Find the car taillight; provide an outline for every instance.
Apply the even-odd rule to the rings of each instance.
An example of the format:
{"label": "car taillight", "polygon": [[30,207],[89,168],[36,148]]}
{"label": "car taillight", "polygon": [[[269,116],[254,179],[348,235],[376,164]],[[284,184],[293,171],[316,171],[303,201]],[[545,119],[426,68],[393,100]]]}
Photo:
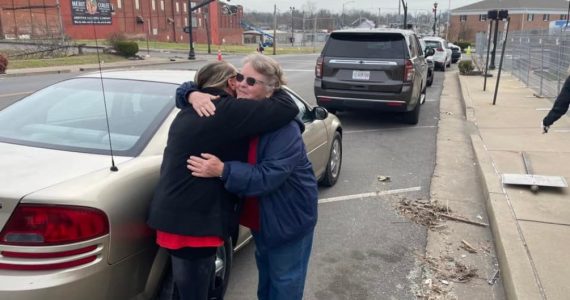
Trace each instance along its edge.
{"label": "car taillight", "polygon": [[20,204],[16,208],[4,228],[0,234],[0,244],[8,245],[29,246],[38,246],[57,245],[74,243],[91,239],[102,236],[109,233],[109,223],[106,214],[97,209],[77,206],[47,205],[25,204]]}
{"label": "car taillight", "polygon": [[323,57],[321,56],[319,57],[318,57],[315,68],[315,76],[318,78],[322,78],[323,68]]}
{"label": "car taillight", "polygon": [[445,51],[444,50],[443,48],[437,48],[436,51],[441,52]]}
{"label": "car taillight", "polygon": [[413,80],[414,72],[413,68],[413,64],[411,60],[406,60],[405,64],[404,75],[404,81],[408,82]]}

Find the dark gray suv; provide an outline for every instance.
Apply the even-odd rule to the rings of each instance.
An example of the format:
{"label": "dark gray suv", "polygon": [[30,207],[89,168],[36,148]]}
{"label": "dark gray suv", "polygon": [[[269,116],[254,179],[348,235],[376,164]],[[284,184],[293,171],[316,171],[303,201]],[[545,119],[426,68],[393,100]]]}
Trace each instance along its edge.
{"label": "dark gray suv", "polygon": [[405,113],[405,122],[411,124],[417,124],[419,119],[420,106],[425,100],[427,73],[427,63],[419,41],[415,33],[409,30],[391,29],[352,29],[332,32],[316,64],[314,90],[318,105],[326,108],[330,111],[359,109],[401,112]]}

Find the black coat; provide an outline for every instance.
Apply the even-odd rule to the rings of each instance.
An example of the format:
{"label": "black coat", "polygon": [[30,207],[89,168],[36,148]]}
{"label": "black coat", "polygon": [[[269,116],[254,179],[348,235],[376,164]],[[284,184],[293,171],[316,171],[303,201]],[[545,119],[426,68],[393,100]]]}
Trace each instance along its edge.
{"label": "black coat", "polygon": [[566,80],[559,94],[554,103],[553,107],[546,117],[543,120],[543,125],[548,126],[552,125],[555,122],[567,112],[569,108],[570,102],[570,75]]}
{"label": "black coat", "polygon": [[184,235],[201,236],[218,236],[223,238],[232,234],[237,228],[239,215],[240,199],[225,189],[221,180],[217,178],[200,178],[192,176],[187,167],[187,160],[190,155],[198,156],[202,153],[210,153],[219,157],[222,161],[235,160],[246,161],[249,142],[249,137],[276,130],[293,120],[298,113],[298,108],[285,92],[277,91],[272,98],[259,101],[237,99],[220,90],[206,89],[202,92],[220,95],[220,99],[213,102],[217,108],[213,117],[199,117],[191,106],[180,111],[171,125],[162,163],[160,179],[150,206],[148,225],[152,228],[166,232]]}

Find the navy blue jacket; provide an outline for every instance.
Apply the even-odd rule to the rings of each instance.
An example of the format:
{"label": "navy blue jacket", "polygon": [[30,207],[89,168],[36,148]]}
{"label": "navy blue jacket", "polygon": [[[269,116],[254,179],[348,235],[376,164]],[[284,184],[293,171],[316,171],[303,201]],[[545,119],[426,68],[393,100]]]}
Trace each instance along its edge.
{"label": "navy blue jacket", "polygon": [[312,168],[312,164],[308,159],[306,150],[301,133],[304,127],[302,123],[296,119],[278,130],[262,135],[259,142],[256,165],[235,161],[225,162],[222,178],[226,189],[241,196],[258,196],[260,208],[260,235],[270,248],[283,243],[294,240],[313,230],[317,221],[317,208],[318,194],[317,181]]}

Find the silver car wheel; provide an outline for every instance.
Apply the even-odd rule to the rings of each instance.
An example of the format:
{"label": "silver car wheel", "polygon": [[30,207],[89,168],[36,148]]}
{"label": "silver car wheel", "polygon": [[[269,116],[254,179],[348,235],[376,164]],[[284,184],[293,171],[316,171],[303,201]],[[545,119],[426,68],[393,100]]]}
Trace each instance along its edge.
{"label": "silver car wheel", "polygon": [[338,177],[340,169],[341,153],[341,149],[340,142],[338,139],[334,139],[332,147],[331,156],[329,163],[330,165],[331,174],[334,178]]}

